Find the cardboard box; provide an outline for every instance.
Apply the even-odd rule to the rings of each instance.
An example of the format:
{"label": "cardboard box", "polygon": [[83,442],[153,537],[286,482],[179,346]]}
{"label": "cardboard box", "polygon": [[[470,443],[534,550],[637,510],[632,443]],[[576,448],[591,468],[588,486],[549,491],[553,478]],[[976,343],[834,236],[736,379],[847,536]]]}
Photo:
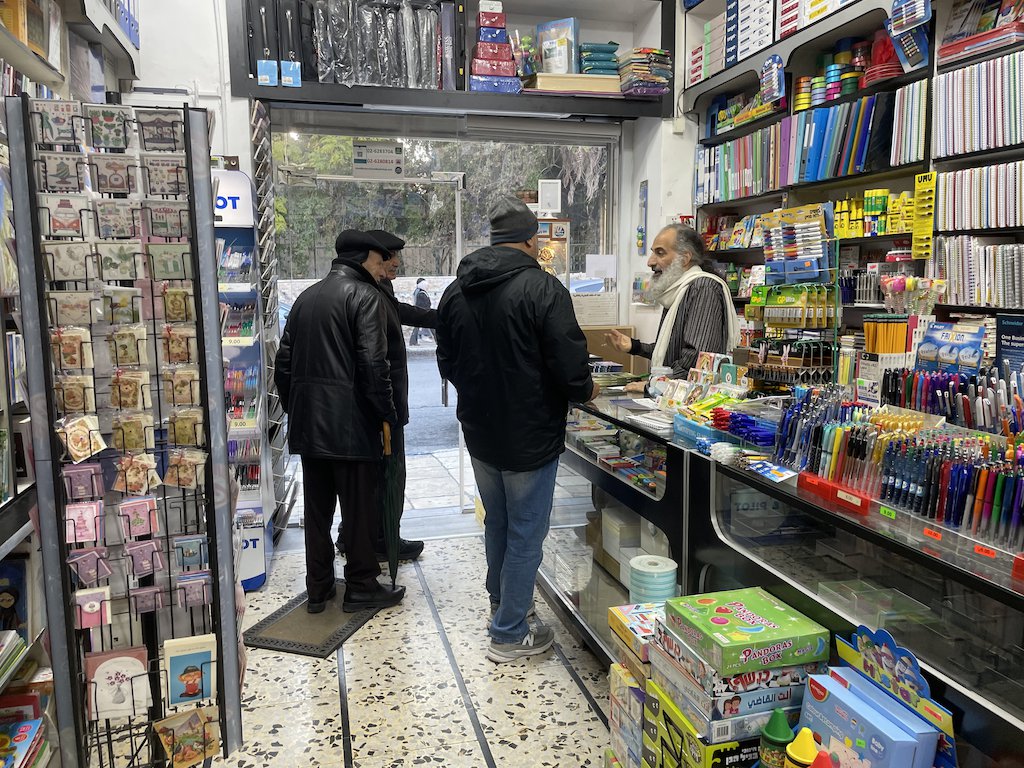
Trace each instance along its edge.
{"label": "cardboard box", "polygon": [[663,604],[652,603],[611,606],[608,610],[608,623],[611,629],[642,662],[648,662],[648,645],[655,637],[655,622],[664,616]]}
{"label": "cardboard box", "polygon": [[[665,693],[653,681],[648,681],[645,705],[645,741],[654,751],[660,748],[662,765],[671,766],[685,765],[689,768],[711,768],[728,765],[732,768],[751,768],[758,760],[758,747],[760,739],[756,738],[713,745],[709,745],[700,739],[693,727]],[[650,737],[652,723],[658,727],[657,740]]]}
{"label": "cardboard box", "polygon": [[[917,765],[917,739],[905,731],[875,704],[863,698],[828,675],[815,675],[810,678],[801,711],[800,725],[811,729],[822,749],[832,753],[835,768],[847,768],[852,765],[874,768],[908,768]],[[929,759],[934,758],[934,751]]]}
{"label": "cardboard box", "polygon": [[708,696],[714,696],[795,685],[804,685],[810,675],[827,673],[827,664],[819,662],[802,665],[764,669],[732,675],[719,675],[707,661],[686,644],[678,634],[661,619],[655,625],[655,643],[699,684]]}
{"label": "cardboard box", "polygon": [[641,723],[643,715],[643,703],[646,695],[645,688],[645,680],[636,678],[624,664],[615,663],[610,666],[609,681],[609,689],[610,699],[613,705],[619,705],[629,719],[637,723]]}
{"label": "cardboard box", "polygon": [[830,671],[831,677],[883,711],[906,732],[918,740],[914,763],[908,768],[931,768],[938,748],[939,733],[938,729],[855,670],[848,668],[835,668]]}
{"label": "cardboard box", "polygon": [[721,675],[827,660],[830,652],[831,638],[829,631],[796,611],[761,588],[750,588],[669,599],[666,604],[666,622]]}
{"label": "cardboard box", "polygon": [[740,692],[728,692],[716,695],[708,694],[698,682],[659,645],[655,643],[651,646],[650,655],[653,679],[665,689],[658,675],[669,681],[690,703],[699,713],[701,718],[712,721],[751,715],[765,712],[769,713],[776,708],[800,708],[806,685],[802,682],[780,687],[769,687]]}

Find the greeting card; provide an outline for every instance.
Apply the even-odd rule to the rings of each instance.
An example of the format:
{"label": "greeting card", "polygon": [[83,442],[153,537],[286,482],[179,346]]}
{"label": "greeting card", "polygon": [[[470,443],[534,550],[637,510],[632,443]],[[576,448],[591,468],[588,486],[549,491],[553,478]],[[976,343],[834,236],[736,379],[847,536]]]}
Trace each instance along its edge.
{"label": "greeting card", "polygon": [[84,543],[95,542],[99,539],[100,529],[100,521],[103,515],[103,501],[76,502],[67,504],[65,508],[65,517],[66,539],[67,543]]}
{"label": "greeting card", "polygon": [[129,604],[134,615],[156,611],[165,607],[165,602],[164,598],[165,594],[164,588],[156,586],[134,588],[129,590]]}
{"label": "greeting card", "polygon": [[143,209],[147,216],[150,235],[157,237],[174,238],[188,237],[190,233],[189,204],[184,201],[145,199],[143,203]]}
{"label": "greeting card", "polygon": [[152,400],[150,386],[150,372],[145,370],[127,370],[119,369],[114,372],[111,382],[110,403],[112,408],[126,410],[147,410],[152,407]]}
{"label": "greeting card", "polygon": [[163,329],[161,334],[164,362],[169,364],[194,363],[198,361],[198,349],[195,326],[185,325],[166,325]]}
{"label": "greeting card", "polygon": [[148,354],[147,335],[145,326],[139,325],[130,325],[128,326],[120,326],[111,330],[108,340],[111,362],[115,367],[130,366],[148,365]]}
{"label": "greeting card", "polygon": [[35,140],[40,143],[60,145],[71,145],[79,143],[81,138],[78,134],[76,120],[81,114],[81,103],[73,101],[37,99],[31,99],[30,123]]}
{"label": "greeting card", "polygon": [[148,670],[148,652],[145,646],[85,654],[85,674],[89,689],[88,714],[90,720],[102,720],[145,716],[153,703]]}
{"label": "greeting card", "polygon": [[43,237],[81,237],[86,233],[82,214],[89,209],[89,201],[87,196],[83,194],[72,194],[40,193],[37,198],[41,229]]}
{"label": "greeting card", "polygon": [[93,181],[95,190],[100,193],[111,194],[128,194],[136,192],[138,188],[137,176],[138,167],[134,158],[127,155],[103,154],[91,154],[88,160],[93,172]]}
{"label": "greeting card", "polygon": [[140,229],[142,218],[141,205],[136,201],[119,199],[95,200],[94,207],[98,232],[100,238],[138,238],[141,233]]}
{"label": "greeting card", "polygon": [[91,415],[74,417],[67,417],[57,422],[55,428],[60,439],[73,463],[77,464],[105,450],[107,446],[99,430],[98,417]]}
{"label": "greeting card", "polygon": [[141,155],[141,164],[146,194],[156,196],[175,196],[186,195],[188,191],[188,182],[186,160],[185,153],[153,153]]}
{"label": "greeting card", "polygon": [[108,559],[108,551],[106,547],[92,547],[83,549],[71,550],[66,561],[81,584],[91,586],[101,579],[108,578],[113,572]]}
{"label": "greeting card", "polygon": [[56,325],[88,325],[100,319],[102,310],[100,297],[91,291],[48,291],[46,295],[51,324]]}
{"label": "greeting card", "polygon": [[205,535],[197,534],[195,535],[183,535],[174,537],[172,541],[172,548],[176,556],[179,570],[204,569],[208,564],[208,541]]}
{"label": "greeting card", "polygon": [[104,319],[110,324],[129,323],[136,323],[140,321],[144,304],[143,294],[141,288],[112,285],[105,285],[103,289],[102,303]]}
{"label": "greeting card", "polygon": [[177,602],[180,607],[193,608],[209,604],[212,600],[212,576],[209,570],[181,573],[176,579]]}
{"label": "greeting card", "polygon": [[173,715],[153,724],[154,729],[164,747],[172,768],[190,768],[218,755],[220,750],[220,729],[216,707],[203,707],[196,709],[192,709]]}
{"label": "greeting card", "polygon": [[175,243],[149,243],[146,247],[150,262],[150,275],[153,280],[169,280],[192,279],[192,266],[191,245],[186,242],[177,242]]}
{"label": "greeting card", "polygon": [[91,332],[86,328],[67,326],[51,330],[51,344],[56,366],[62,369],[92,369],[94,365]]}
{"label": "greeting card", "polygon": [[82,374],[65,374],[55,376],[55,385],[56,405],[59,413],[63,416],[96,412],[95,387],[92,375]]}
{"label": "greeting card", "polygon": [[93,147],[99,149],[111,149],[124,150],[134,143],[135,136],[133,127],[134,113],[133,107],[107,104],[84,104],[83,108],[84,114],[90,125],[90,142]]}
{"label": "greeting card", "polygon": [[145,151],[185,151],[184,126],[184,117],[181,109],[135,109],[135,116],[140,138],[141,149]]}
{"label": "greeting card", "polygon": [[124,546],[124,552],[129,561],[132,574],[138,578],[153,575],[155,572],[165,570],[166,566],[160,547],[160,543],[153,540],[126,542]]}
{"label": "greeting card", "polygon": [[49,281],[67,281],[82,282],[99,276],[92,244],[84,241],[61,241],[43,240],[41,244],[41,253],[47,277]]}
{"label": "greeting card", "polygon": [[76,152],[39,152],[36,159],[37,181],[40,191],[55,192],[79,192],[84,191],[83,177],[87,168],[84,155]]}
{"label": "greeting card", "polygon": [[73,501],[79,501],[101,497],[104,493],[102,467],[96,463],[75,465],[62,468],[65,490],[68,498]]}
{"label": "greeting card", "polygon": [[195,320],[195,309],[192,288],[183,286],[174,286],[166,285],[163,290],[165,319],[169,322],[186,322]]}
{"label": "greeting card", "polygon": [[183,365],[181,366],[164,366],[161,372],[161,378],[163,382],[165,398],[171,406],[196,405],[200,404],[200,380],[198,367]]}
{"label": "greeting card", "polygon": [[141,496],[152,492],[162,483],[156,471],[156,459],[148,453],[137,454],[137,455],[120,457],[117,462],[115,479],[112,485],[112,490],[135,496]]}
{"label": "greeting card", "polygon": [[100,240],[95,243],[95,249],[99,260],[102,277],[105,281],[120,280],[134,280],[142,278],[144,274],[142,262],[142,250],[141,243],[137,240]]}
{"label": "greeting card", "polygon": [[165,485],[189,489],[195,489],[205,485],[205,475],[204,470],[207,458],[207,453],[196,449],[172,449],[169,453],[168,464],[164,479]]}
{"label": "greeting card", "polygon": [[74,593],[74,600],[76,623],[76,629],[91,629],[110,624],[110,613],[109,608],[110,588],[107,586],[88,589],[78,590]]}
{"label": "greeting card", "polygon": [[172,445],[183,446],[201,446],[205,443],[204,422],[204,411],[200,408],[180,408],[169,414],[168,423],[169,441]]}
{"label": "greeting card", "polygon": [[170,707],[216,699],[216,634],[207,634],[193,637],[169,639],[164,642],[164,665],[168,680],[167,703]]}
{"label": "greeting card", "polygon": [[151,496],[127,499],[118,505],[118,514],[123,535],[126,541],[153,534],[159,532],[159,522],[156,497]]}

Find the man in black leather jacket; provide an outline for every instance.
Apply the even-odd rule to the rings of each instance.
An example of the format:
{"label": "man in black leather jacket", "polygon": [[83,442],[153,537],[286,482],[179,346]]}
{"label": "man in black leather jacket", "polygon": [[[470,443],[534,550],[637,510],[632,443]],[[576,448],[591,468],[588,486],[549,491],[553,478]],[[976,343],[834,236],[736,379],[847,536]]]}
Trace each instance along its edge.
{"label": "man in black leather jacket", "polygon": [[586,340],[577,323],[568,290],[557,278],[544,272],[538,264],[537,219],[521,201],[504,197],[490,211],[492,245],[466,256],[458,266],[457,278],[444,293],[438,308],[437,357],[441,375],[454,383],[459,395],[457,409],[485,511],[486,585],[493,613],[487,657],[498,663],[545,652],[554,641],[551,627],[528,625],[536,576],[549,522],[559,454],[563,452],[568,402],[586,402],[598,393],[590,372]]}
{"label": "man in black leather jacket", "polygon": [[[398,420],[392,431],[392,453],[400,459],[400,484],[403,500],[406,481],[404,427],[409,423],[407,354],[402,326],[411,325],[436,329],[437,319],[437,310],[420,308],[400,301],[395,297],[392,280],[396,277],[400,266],[401,253],[406,241],[384,230],[370,230],[366,232],[388,250],[392,255],[384,264],[385,277],[380,282],[380,287],[387,299],[385,306],[388,317],[387,332],[388,356],[393,394]],[[399,555],[401,560],[415,560],[422,552],[424,545],[422,541],[399,539]],[[386,557],[383,529],[381,527],[376,544],[376,553],[381,560]],[[341,524],[335,544],[341,554],[345,553],[344,541]]]}
{"label": "man in black leather jacket", "polygon": [[384,423],[399,424],[388,360],[386,299],[378,286],[390,251],[364,232],[345,230],[336,239],[337,256],[328,275],[297,297],[288,318],[275,363],[275,381],[289,419],[289,446],[292,453],[301,456],[303,470],[308,611],[319,614],[336,593],[331,527],[337,501],[341,503],[346,554],[344,611],[395,605],[403,598],[406,588],[381,585],[377,579],[381,572],[374,548],[381,522],[379,500],[383,453],[382,432]]}

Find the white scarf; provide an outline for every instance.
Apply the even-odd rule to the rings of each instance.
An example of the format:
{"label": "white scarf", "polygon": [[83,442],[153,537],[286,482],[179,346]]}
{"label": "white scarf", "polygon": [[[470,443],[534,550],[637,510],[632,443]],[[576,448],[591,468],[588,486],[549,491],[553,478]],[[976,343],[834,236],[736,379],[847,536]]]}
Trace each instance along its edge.
{"label": "white scarf", "polygon": [[717,282],[722,287],[727,327],[725,354],[730,354],[739,343],[740,337],[738,318],[732,307],[732,297],[727,284],[723,279],[694,265],[686,269],[681,277],[658,297],[657,302],[667,309],[656,341],[652,358],[652,368],[664,366],[670,340],[680,305],[688,287],[693,281],[703,278],[709,278]]}

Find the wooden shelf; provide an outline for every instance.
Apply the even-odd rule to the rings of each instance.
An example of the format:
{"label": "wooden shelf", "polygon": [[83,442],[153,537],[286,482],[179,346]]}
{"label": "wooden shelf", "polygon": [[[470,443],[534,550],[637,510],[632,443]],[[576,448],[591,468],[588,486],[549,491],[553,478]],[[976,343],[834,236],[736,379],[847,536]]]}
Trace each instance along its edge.
{"label": "wooden shelf", "polygon": [[19,40],[5,27],[0,24],[0,57],[17,71],[24,75],[34,82],[42,84],[52,89],[58,89],[64,85],[65,81],[64,75],[46,60],[31,50]]}

